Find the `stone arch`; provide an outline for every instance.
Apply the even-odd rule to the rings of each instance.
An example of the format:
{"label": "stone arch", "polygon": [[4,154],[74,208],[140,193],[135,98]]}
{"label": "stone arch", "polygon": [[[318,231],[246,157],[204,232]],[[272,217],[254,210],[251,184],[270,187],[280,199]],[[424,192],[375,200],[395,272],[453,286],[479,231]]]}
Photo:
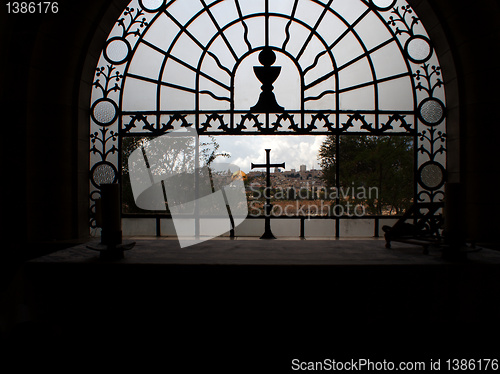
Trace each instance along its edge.
{"label": "stone arch", "polygon": [[[16,222],[24,222],[19,230],[32,240],[39,238],[61,240],[86,237],[88,192],[86,164],[88,157],[85,137],[88,137],[89,93],[96,62],[109,32],[127,2],[126,0],[103,1],[81,3],[73,2],[68,17],[49,18],[33,22],[23,30],[24,35],[36,35],[35,41],[15,47],[13,33],[4,33],[2,40],[7,48],[26,57],[21,64],[7,66],[28,68],[31,74],[26,76],[26,82],[41,82],[37,86],[25,84],[26,89],[18,101],[7,100],[11,108],[18,108],[17,113],[37,112],[47,114],[46,118],[50,118],[49,105],[34,105],[33,100],[26,97],[40,97],[40,85],[46,86],[45,93],[50,92],[65,100],[68,114],[64,116],[64,123],[72,123],[72,133],[79,134],[79,146],[58,153],[68,155],[64,159],[79,160],[79,177],[65,173],[63,184],[74,183],[76,192],[71,195],[61,193],[61,204],[66,207],[78,207],[70,212],[62,208],[57,210],[62,213],[58,230],[51,230],[53,224],[39,219],[40,215],[33,213],[28,217],[20,212]],[[445,1],[429,1],[408,0],[418,13],[434,43],[435,50],[440,60],[447,86],[448,128],[448,169],[450,180],[460,181],[466,185],[466,203],[464,207],[468,218],[468,235],[479,240],[493,240],[494,226],[497,221],[490,212],[498,210],[498,203],[493,202],[487,206],[476,199],[477,193],[488,181],[487,172],[499,173],[498,165],[486,162],[496,154],[494,145],[481,147],[475,144],[478,140],[478,133],[487,131],[492,134],[499,130],[487,122],[498,96],[492,89],[495,85],[483,79],[482,72],[495,69],[487,47],[499,42],[494,21],[500,13],[496,1],[484,0],[476,7],[458,7]],[[19,189],[16,200],[25,207],[43,201],[45,196],[50,193],[53,187],[40,182],[37,189]],[[59,50],[61,58],[66,55],[71,64],[64,64],[64,71],[58,71],[64,85],[53,85],[50,77],[54,72],[51,55]],[[45,148],[45,143],[30,130],[29,151],[22,149],[28,160],[32,160],[31,155]],[[32,128],[40,116],[23,119],[18,136],[24,138],[22,127]],[[22,168],[30,175],[37,175],[32,170],[41,169],[41,157]],[[13,17],[2,23],[4,30],[18,30],[21,26]],[[27,182],[25,172],[12,168],[9,175],[17,175],[19,180]],[[20,81],[4,76],[4,81],[13,86],[20,86]],[[488,136],[485,140],[488,145],[499,136]],[[12,153],[18,153],[20,147],[12,146]],[[77,14],[79,22],[75,23],[72,14]],[[61,35],[60,29],[65,29],[70,31]],[[51,208],[38,205],[42,211]],[[36,54],[36,58],[30,59],[31,54]],[[39,63],[45,59],[49,64]]]}
{"label": "stone arch", "polygon": [[[427,80],[427,87],[423,87],[420,82],[418,86],[413,88],[415,97],[416,97],[416,88],[420,91],[426,90],[429,95],[429,98],[422,101],[422,97],[418,99],[414,98],[415,105],[420,102],[418,109],[414,107],[417,110],[420,121],[429,126],[437,125],[444,119],[444,106],[442,102],[443,99],[435,99],[432,93],[436,87],[441,87],[442,81],[435,78],[441,74],[439,67],[437,71],[433,65],[429,70],[425,63],[432,56],[433,50],[430,40],[426,36],[413,33],[413,27],[419,23],[417,22],[410,25],[406,18],[407,12],[409,16],[413,11],[408,11],[402,6],[401,12],[404,10],[403,16],[399,12],[394,12],[397,17],[396,22],[391,16],[390,21],[379,16],[382,21],[394,25],[398,22],[404,23],[407,30],[402,31],[410,35],[403,47],[405,54],[414,63],[423,63],[422,67],[423,69],[422,78]],[[442,192],[437,190],[443,186],[444,178],[444,166],[441,166],[439,161],[436,161],[436,155],[442,152],[444,148],[440,147],[437,152],[432,151],[430,152],[425,151],[429,156],[429,160],[426,162],[421,162],[418,171],[419,175],[417,179],[418,184],[425,189],[430,191],[421,191],[415,196],[419,199],[430,199],[432,202],[438,195],[443,196]],[[372,84],[375,90],[375,125],[373,128],[371,123],[366,122],[365,117],[357,112],[353,112],[353,115],[348,115],[349,119],[347,123],[351,123],[353,119],[362,124],[361,129],[369,130],[370,133],[375,134],[380,134],[388,128],[392,128],[390,124],[401,119],[405,116],[400,113],[386,117],[384,124],[379,117],[378,110],[379,106],[378,85],[386,81],[383,79],[379,81],[376,77],[376,73],[370,53],[373,52],[368,50],[363,41],[358,35],[353,23],[352,27],[350,30],[358,40],[358,41],[362,46],[364,53],[361,57],[366,57],[370,67],[372,76],[374,80]],[[107,165],[107,160],[103,155],[108,156],[109,148],[108,146],[108,152],[106,152],[106,147],[108,140],[111,140],[111,145],[113,140],[116,140],[112,130],[108,133],[106,129],[101,129],[102,134],[95,133],[91,135],[93,143],[99,141],[103,144],[102,152],[96,149],[95,144],[92,150],[96,153],[100,153],[102,160],[97,163],[99,164],[94,164],[91,172],[97,175],[101,175],[106,181],[112,173],[112,169],[115,169],[115,177],[111,180],[116,180],[116,168],[113,168],[112,165]],[[132,53],[132,48],[125,38],[125,33],[122,38],[119,36],[108,39],[106,47],[104,50],[104,55],[108,62],[112,63],[115,62],[119,65],[125,60],[118,57],[114,59],[108,57],[106,53],[110,48],[111,42],[119,42],[124,45],[128,51],[126,55]],[[421,141],[426,141],[430,144],[429,147],[434,148],[434,144],[440,141],[444,141],[443,131],[436,132],[430,131],[428,134],[425,130],[418,134]],[[118,109],[110,99],[109,103],[104,101],[107,100],[107,92],[101,99],[94,101],[93,107],[93,111],[97,110],[97,105],[108,108],[116,113]],[[439,183],[431,187],[428,183],[423,183],[423,176],[429,174],[432,169],[432,174],[436,174],[435,171],[442,175]],[[125,128],[130,128],[135,126],[136,121],[141,120],[148,127],[150,123],[153,123],[150,117],[139,114],[139,116],[132,117],[132,122]],[[429,122],[424,119],[423,113],[426,113],[428,107],[433,113],[440,112],[442,113],[436,122]],[[391,5],[391,7],[387,7],[383,9],[378,6],[374,5],[377,2],[370,2],[365,4],[369,8],[362,14],[367,14],[371,6],[376,10],[386,11],[396,4],[395,0]],[[422,50],[422,45],[429,50],[428,54],[423,57],[412,57],[413,50]],[[91,114],[93,120],[104,127],[111,125],[116,118],[113,114],[110,118],[105,119],[105,124],[99,121]],[[102,74],[106,77],[106,89],[108,88],[107,84],[111,77],[114,77],[111,70],[105,73],[103,68]],[[343,20],[343,22],[347,24],[344,18],[343,18],[335,11],[332,12],[328,5],[317,2],[325,7],[325,11],[327,10],[331,13],[335,14]],[[132,12],[125,12],[124,15],[129,15],[133,18],[131,21],[133,25],[134,22],[139,23],[136,19],[139,15],[139,11],[136,18],[132,17]],[[422,131],[416,129],[412,130],[408,128],[406,121],[402,121],[404,129],[408,131]],[[340,122],[340,117],[337,112],[336,122],[338,127]],[[91,180],[96,188],[98,188],[98,184],[94,182],[96,178],[95,179],[92,175]],[[294,129],[304,129],[304,123],[302,123],[302,127],[295,125]],[[431,82],[431,78],[434,74],[434,80],[438,82],[433,87],[432,84],[436,82]],[[160,125],[160,115],[156,115],[158,126]],[[402,33],[398,28],[395,35],[401,35]],[[207,11],[210,6],[205,6],[205,10],[202,9],[200,12]],[[413,48],[413,44],[420,44],[417,49]],[[354,22],[356,23],[364,18],[364,15]],[[198,41],[191,36],[191,39],[200,45]],[[218,100],[221,98],[214,95],[210,95]],[[298,54],[300,55],[306,47],[307,44],[305,44],[302,51]],[[411,70],[407,62],[409,72],[411,78]],[[417,69],[416,74],[419,75],[422,73]],[[337,99],[337,103],[341,103],[338,99],[338,93],[336,93]],[[328,129],[331,130],[331,124],[328,124]],[[157,17],[155,17],[151,22],[155,22]],[[419,151],[424,146],[420,144]],[[120,94],[120,101],[124,97]],[[302,115],[302,122],[304,122],[304,115]],[[290,19],[290,24],[293,17],[293,13]],[[159,106],[160,99],[156,100]],[[243,24],[245,24],[244,17],[242,19]],[[319,54],[315,62],[312,66],[316,64]],[[398,11],[398,9],[394,7],[394,11]],[[149,13],[149,9],[145,9],[147,13]],[[177,40],[178,36],[174,40],[174,44]],[[176,88],[175,84],[170,87]],[[113,145],[112,152],[115,148],[115,145]],[[415,69],[413,70],[413,75],[415,75]],[[182,89],[184,90],[189,92],[189,89]],[[322,97],[325,95],[323,94],[317,97]],[[381,46],[379,46],[374,49],[376,50]],[[101,88],[103,93],[106,91]],[[122,26],[125,31],[125,27],[122,24]],[[221,65],[220,61],[216,62]],[[144,17],[142,21],[146,21]],[[143,27],[143,23],[139,26]],[[341,92],[341,90],[337,90],[337,92]],[[220,116],[219,120],[223,120]],[[152,130],[154,126],[150,126]],[[288,34],[288,29],[285,30]],[[234,121],[231,118],[231,123]],[[245,41],[249,44],[248,40]],[[419,80],[420,76],[416,79]],[[240,18],[241,16],[241,10],[240,12]],[[219,29],[219,35],[221,32]],[[234,51],[232,51],[232,52],[234,56]],[[314,33],[316,30],[315,26]],[[205,132],[206,128],[203,129]],[[117,80],[119,80],[117,75]]]}

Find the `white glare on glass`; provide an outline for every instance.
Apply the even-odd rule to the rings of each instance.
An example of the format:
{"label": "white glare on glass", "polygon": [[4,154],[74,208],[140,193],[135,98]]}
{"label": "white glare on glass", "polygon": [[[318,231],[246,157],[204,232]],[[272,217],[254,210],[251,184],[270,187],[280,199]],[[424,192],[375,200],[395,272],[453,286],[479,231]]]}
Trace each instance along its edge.
{"label": "white glare on glass", "polygon": [[[248,212],[245,189],[243,179],[238,177],[240,170],[236,165],[220,164],[199,167],[197,134],[195,130],[185,129],[181,131],[175,131],[149,141],[132,152],[128,160],[131,186],[136,206],[146,210],[166,210],[164,192],[181,247],[187,247],[215,237],[224,234],[244,221]],[[200,232],[210,233],[208,237],[200,237]],[[186,218],[190,228],[186,232]]]}

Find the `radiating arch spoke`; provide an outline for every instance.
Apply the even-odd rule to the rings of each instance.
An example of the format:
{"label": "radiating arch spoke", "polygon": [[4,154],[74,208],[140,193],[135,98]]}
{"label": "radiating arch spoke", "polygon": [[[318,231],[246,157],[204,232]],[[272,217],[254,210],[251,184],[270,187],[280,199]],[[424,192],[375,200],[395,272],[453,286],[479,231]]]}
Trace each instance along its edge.
{"label": "radiating arch spoke", "polygon": [[[305,86],[305,90],[307,90],[326,80],[331,77],[339,73],[343,70],[366,57],[384,47],[391,43],[396,39],[390,38],[369,50],[361,54],[342,65],[335,70],[330,72],[319,78],[313,82]],[[314,63],[304,70],[304,74],[306,74],[314,68],[317,64],[317,60],[327,52],[323,51],[319,54],[318,54]]]}
{"label": "radiating arch spoke", "polygon": [[[167,53],[167,52],[153,44],[144,40],[141,42],[162,54],[166,56],[167,59],[171,59],[181,65],[193,72],[199,74],[205,78],[220,86],[230,92],[230,87],[222,82],[221,82],[210,75],[198,70],[196,67],[194,67],[183,60],[172,55]],[[220,69],[226,72],[226,70]]]}
{"label": "radiating arch spoke", "polygon": [[248,49],[250,52],[253,48],[248,38],[249,29],[243,17],[240,2],[239,0],[235,0],[235,4],[237,9],[238,15],[241,21],[244,30],[244,34],[243,37]]}
{"label": "radiating arch spoke", "polygon": [[[332,12],[335,16],[339,18],[347,27],[341,35],[333,42],[329,45],[327,49],[321,52],[321,56],[329,52],[343,40],[346,36],[350,34],[359,23],[370,13],[369,9],[364,12],[360,15],[356,21],[349,25],[348,22],[336,12],[330,8],[330,9],[325,8],[325,10]],[[314,63],[303,70],[305,72],[309,71],[315,67],[318,61],[315,59]],[[316,57],[318,60],[318,56]]]}
{"label": "radiating arch spoke", "polygon": [[176,25],[180,30],[177,36],[167,52],[170,53],[173,48],[176,44],[179,38],[183,33],[189,37],[202,51],[204,48],[204,46],[188,29],[189,24],[195,20],[202,12],[203,11],[201,11],[193,17],[192,16],[191,20],[186,23],[186,25],[182,25],[167,9],[163,11]]}
{"label": "radiating arch spoke", "polygon": [[290,18],[286,26],[285,27],[285,39],[282,45],[282,49],[285,50],[286,48],[286,46],[290,40],[291,37],[290,32],[290,28],[295,17],[296,9],[297,11],[298,1],[300,0],[295,0],[294,3],[290,17]]}
{"label": "radiating arch spoke", "polygon": [[228,40],[217,21],[214,16],[209,7],[204,0],[200,0],[206,12],[209,16],[212,22],[221,36],[228,49],[235,60],[236,61],[238,60],[238,56],[234,50],[231,44]]}
{"label": "radiating arch spoke", "polygon": [[169,87],[188,92],[192,93],[196,93],[196,89],[188,87],[175,84],[159,80],[157,80],[138,75],[130,73],[128,73],[127,76],[128,77],[134,78],[143,81],[151,83]]}
{"label": "radiating arch spoke", "polygon": [[299,60],[309,44],[314,35],[315,31],[316,31],[323,20],[330,7],[331,3],[332,5],[333,0],[329,0],[327,4],[325,5],[323,10],[321,14],[313,28],[309,34],[306,40],[298,53],[296,57],[298,61]]}
{"label": "radiating arch spoke", "polygon": [[411,76],[411,73],[403,73],[399,74],[384,78],[371,81],[348,87],[340,89],[338,92],[340,93],[344,93],[362,88],[387,82],[389,81]]}

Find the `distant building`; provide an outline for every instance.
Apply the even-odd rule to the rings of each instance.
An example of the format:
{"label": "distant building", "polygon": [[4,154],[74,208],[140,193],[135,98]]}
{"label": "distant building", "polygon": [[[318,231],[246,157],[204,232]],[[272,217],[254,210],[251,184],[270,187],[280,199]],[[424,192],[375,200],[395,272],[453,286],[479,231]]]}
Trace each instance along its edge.
{"label": "distant building", "polygon": [[307,170],[306,165],[300,165],[300,172],[306,172]]}

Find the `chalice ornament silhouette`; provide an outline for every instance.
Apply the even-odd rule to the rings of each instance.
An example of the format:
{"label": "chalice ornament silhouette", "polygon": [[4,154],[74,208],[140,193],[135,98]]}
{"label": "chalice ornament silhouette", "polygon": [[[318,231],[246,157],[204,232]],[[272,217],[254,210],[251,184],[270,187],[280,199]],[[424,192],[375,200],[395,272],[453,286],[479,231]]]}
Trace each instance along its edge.
{"label": "chalice ornament silhouette", "polygon": [[274,52],[271,48],[266,46],[262,50],[259,55],[259,61],[263,66],[254,66],[254,72],[256,76],[262,84],[260,96],[258,102],[251,108],[251,112],[264,113],[276,113],[283,112],[284,108],[277,103],[276,98],[273,92],[274,87],[273,84],[278,77],[281,71],[281,66],[272,66],[276,60],[276,56]]}

